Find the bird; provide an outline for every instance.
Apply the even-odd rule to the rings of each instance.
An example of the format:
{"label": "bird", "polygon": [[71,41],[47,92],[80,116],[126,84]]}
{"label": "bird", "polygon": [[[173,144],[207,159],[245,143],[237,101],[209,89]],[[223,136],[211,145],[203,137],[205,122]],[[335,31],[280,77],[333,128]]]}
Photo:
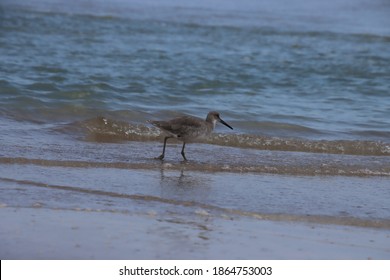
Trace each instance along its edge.
{"label": "bird", "polygon": [[166,121],[162,121],[148,120],[148,122],[159,129],[167,134],[164,139],[164,144],[162,154],[154,159],[164,160],[165,155],[165,151],[167,140],[170,138],[175,138],[184,142],[182,147],[181,154],[184,160],[187,161],[184,150],[187,142],[191,142],[196,139],[201,137],[208,136],[214,129],[217,122],[221,123],[233,130],[231,126],[221,119],[219,113],[215,111],[210,111],[207,116],[205,120],[197,117],[191,116],[183,116],[179,117]]}

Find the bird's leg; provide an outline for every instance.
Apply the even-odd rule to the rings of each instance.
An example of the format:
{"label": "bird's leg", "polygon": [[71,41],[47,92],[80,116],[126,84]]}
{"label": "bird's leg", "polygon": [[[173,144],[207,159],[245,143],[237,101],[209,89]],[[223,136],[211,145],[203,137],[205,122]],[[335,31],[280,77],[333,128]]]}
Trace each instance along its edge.
{"label": "bird's leg", "polygon": [[186,162],[187,160],[185,156],[184,150],[186,142],[185,144],[184,140],[183,143],[181,154],[183,157]]}
{"label": "bird's leg", "polygon": [[169,138],[172,138],[168,136],[164,138],[164,142],[163,151],[161,155],[155,158],[156,159],[158,159],[163,160],[163,159],[165,155],[165,153],[166,143]]}

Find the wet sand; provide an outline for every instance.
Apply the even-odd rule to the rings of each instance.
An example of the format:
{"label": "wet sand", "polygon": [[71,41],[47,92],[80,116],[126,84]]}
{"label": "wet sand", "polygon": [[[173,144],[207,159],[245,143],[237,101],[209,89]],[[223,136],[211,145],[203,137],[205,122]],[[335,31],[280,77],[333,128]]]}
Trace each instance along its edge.
{"label": "wet sand", "polygon": [[[388,219],[388,179],[380,177],[308,176],[188,171],[184,170],[155,170],[95,167],[45,166],[31,163],[1,164],[0,184],[1,188],[0,217],[2,224],[0,231],[0,259],[386,259],[390,258],[390,223]],[[375,186],[374,193],[371,186]]]}
{"label": "wet sand", "polygon": [[166,159],[162,162],[152,158],[161,152],[161,142],[142,142],[132,141],[115,143],[82,141],[55,131],[49,134],[39,133],[27,128],[23,137],[16,138],[4,133],[0,150],[0,215],[2,223],[0,230],[0,258],[5,259],[369,259],[390,259],[390,222],[388,162],[388,157],[358,156],[244,149],[197,143],[189,144],[187,152],[188,162],[182,162],[180,153],[181,145],[173,143],[168,145]]}
{"label": "wet sand", "polygon": [[388,259],[390,255],[390,231],[342,226],[268,221],[245,217],[218,217],[205,215],[201,213],[189,220],[184,217],[174,219],[157,217],[152,214],[113,213],[90,210],[75,210],[2,207],[0,211],[0,215],[3,225],[0,231],[1,259]]}

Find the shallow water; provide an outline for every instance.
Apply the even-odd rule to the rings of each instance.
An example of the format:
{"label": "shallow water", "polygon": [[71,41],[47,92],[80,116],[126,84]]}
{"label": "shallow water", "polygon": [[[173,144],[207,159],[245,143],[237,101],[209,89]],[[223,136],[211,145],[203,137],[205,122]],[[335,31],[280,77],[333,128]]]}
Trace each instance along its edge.
{"label": "shallow water", "polygon": [[[148,212],[152,206],[162,212],[169,205],[188,207],[191,214],[195,209],[242,216],[260,217],[272,220],[286,220],[389,228],[390,211],[389,204],[389,167],[388,157],[364,156],[340,155],[290,152],[284,151],[267,151],[218,146],[206,144],[193,144],[188,146],[187,155],[195,158],[183,163],[179,153],[182,145],[168,145],[166,161],[156,160],[152,157],[160,152],[160,146],[154,142],[104,143],[87,142],[81,141],[76,145],[74,139],[60,139],[58,135],[42,135],[42,139],[36,136],[34,146],[29,144],[31,137],[26,137],[23,145],[3,145],[0,161],[1,169],[2,201],[5,205],[13,207],[29,207],[35,204],[42,204],[50,209],[58,207],[66,209],[96,207],[104,211],[135,211],[127,201],[141,202],[141,207],[136,211]],[[108,204],[98,205],[102,200],[112,201]]]}
{"label": "shallow water", "polygon": [[[93,167],[74,168],[70,167],[54,167],[15,165],[2,165],[3,172],[9,175],[0,178],[3,185],[2,194],[3,207],[42,207],[52,209],[93,209],[99,211],[117,213],[121,212],[144,214],[153,213],[167,217],[172,216],[176,213],[184,216],[207,215],[218,217],[250,217],[262,220],[291,221],[379,228],[390,229],[388,198],[388,180],[381,178],[374,179],[337,177],[331,178],[297,176],[253,175],[239,176],[229,173],[204,173],[184,170],[172,170],[164,167],[159,171],[132,170],[115,168]],[[375,193],[372,192],[372,184],[375,184]]]}
{"label": "shallow water", "polygon": [[[0,204],[7,207],[61,209],[92,209],[114,213],[156,213],[165,217],[202,215],[249,217],[258,220],[301,222],[389,229],[390,213],[390,101],[389,4],[385,1],[274,1],[230,1],[198,1],[194,3],[179,1],[80,1],[36,0],[27,2],[3,0],[0,5],[0,121],[1,125],[0,146]],[[162,150],[162,134],[146,122],[150,119],[169,119],[184,113],[204,118],[210,110],[218,110],[225,121],[235,128],[233,132],[219,125],[214,134],[186,146],[187,163],[181,161],[181,143],[169,140],[164,162],[155,160]]]}
{"label": "shallow water", "polygon": [[[217,110],[237,128],[235,133],[316,139],[335,139],[388,141],[390,135],[388,112],[390,107],[389,88],[390,56],[388,50],[390,31],[382,26],[388,19],[383,13],[390,8],[384,1],[375,1],[369,6],[371,13],[367,11],[364,2],[354,4],[347,1],[334,1],[327,4],[293,5],[281,15],[285,3],[271,4],[248,1],[237,10],[234,4],[219,6],[220,1],[185,4],[176,1],[130,3],[119,1],[108,4],[99,1],[49,5],[40,3],[63,1],[33,1],[29,5],[7,0],[2,6],[1,51],[1,93],[2,115],[13,119],[46,123],[80,120],[112,114],[131,123],[143,123],[149,117],[170,118],[178,112],[204,117],[209,110]],[[323,5],[328,6],[320,20],[308,17],[318,14]],[[356,14],[360,23],[353,27],[347,18]],[[268,17],[275,17],[275,21],[265,21],[263,17],[269,10],[274,11]],[[152,9],[152,5],[161,6],[161,10]],[[238,17],[245,23],[237,22]]]}

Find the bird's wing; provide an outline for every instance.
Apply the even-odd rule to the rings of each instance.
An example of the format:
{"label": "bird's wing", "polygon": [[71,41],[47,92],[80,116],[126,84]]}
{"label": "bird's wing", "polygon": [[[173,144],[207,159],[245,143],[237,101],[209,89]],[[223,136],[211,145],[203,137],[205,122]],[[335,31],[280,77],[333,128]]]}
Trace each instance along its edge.
{"label": "bird's wing", "polygon": [[192,117],[187,116],[183,116],[171,120],[169,121],[149,121],[151,124],[167,132],[176,136],[177,137],[179,137],[184,134],[185,135],[190,131],[201,126],[201,123],[203,120]]}
{"label": "bird's wing", "polygon": [[175,134],[178,137],[187,137],[190,135],[196,135],[198,130],[202,125],[203,120],[193,117],[183,116],[185,117],[180,117],[176,119],[175,120],[171,125],[171,132]]}
{"label": "bird's wing", "polygon": [[203,120],[194,117],[184,116],[183,117],[179,117],[171,121],[172,125],[171,124],[172,129],[179,130],[185,128],[199,128],[201,125],[203,121]]}

